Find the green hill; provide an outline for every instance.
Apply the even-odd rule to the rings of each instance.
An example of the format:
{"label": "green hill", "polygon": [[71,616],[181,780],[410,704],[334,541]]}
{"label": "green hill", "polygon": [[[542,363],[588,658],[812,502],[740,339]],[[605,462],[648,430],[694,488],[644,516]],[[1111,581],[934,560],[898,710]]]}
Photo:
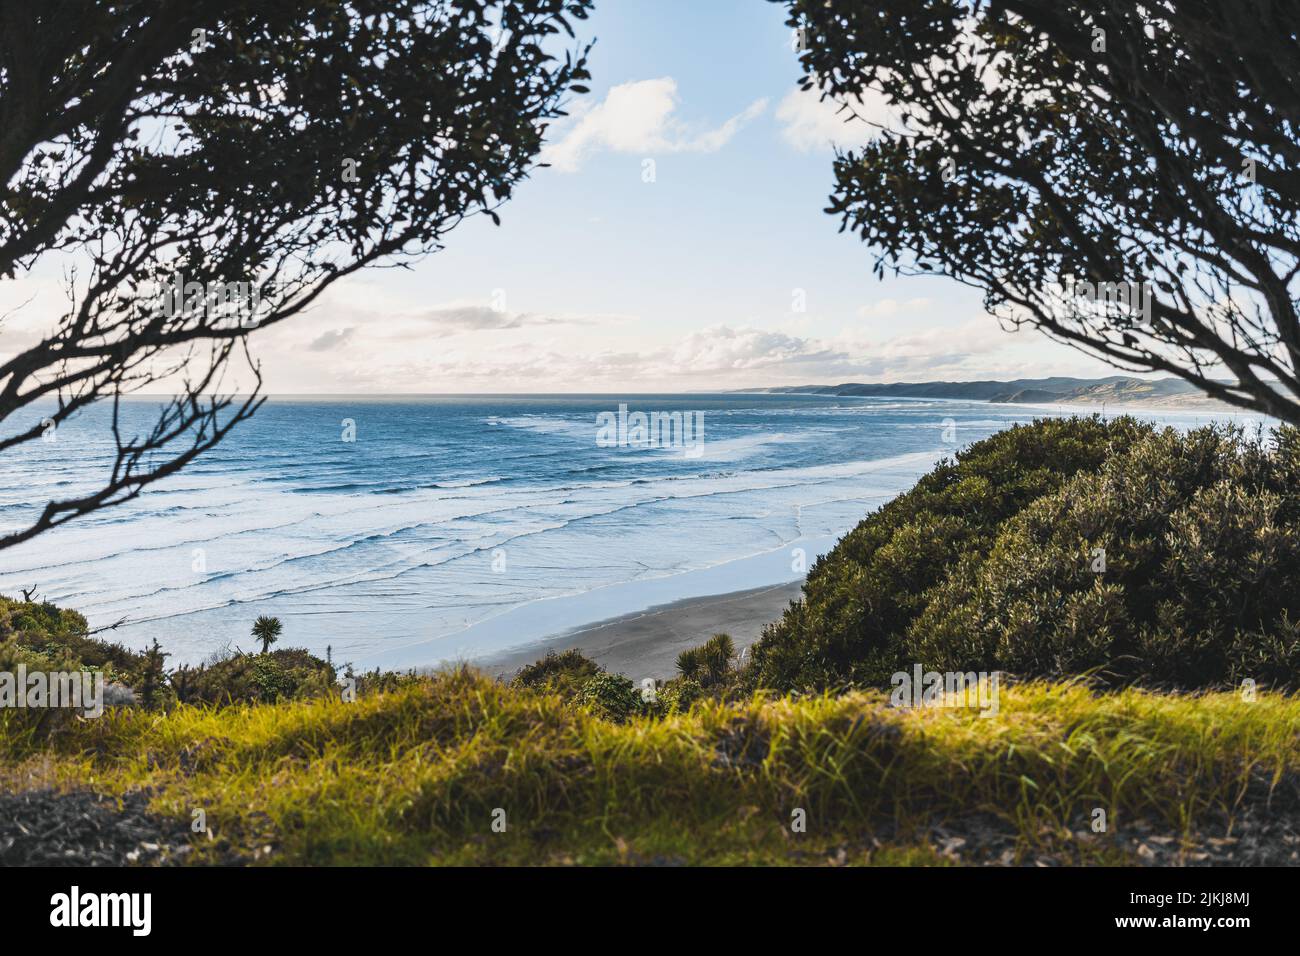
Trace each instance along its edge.
{"label": "green hill", "polygon": [[834,385],[786,386],[755,390],[774,394],[814,394],[903,398],[931,398],[1012,403],[1041,403],[1200,404],[1212,401],[1192,385],[1179,378],[1140,379],[1129,376],[1110,376],[1098,379],[1059,377],[1005,381],[989,380],[954,382],[943,381],[907,383],[846,383]]}

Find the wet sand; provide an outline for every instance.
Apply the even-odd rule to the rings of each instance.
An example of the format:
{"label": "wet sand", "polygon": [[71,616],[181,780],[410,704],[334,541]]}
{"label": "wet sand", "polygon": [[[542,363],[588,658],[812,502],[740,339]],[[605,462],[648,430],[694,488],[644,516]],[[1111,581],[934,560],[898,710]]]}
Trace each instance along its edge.
{"label": "wet sand", "polygon": [[624,675],[636,681],[649,677],[665,679],[676,675],[675,661],[679,652],[702,643],[715,633],[727,632],[734,640],[738,653],[759,638],[763,626],[777,619],[790,601],[800,597],[802,582],[792,583],[678,601],[559,633],[535,643],[475,661],[486,673],[506,676],[545,656],[548,650],[561,652],[575,647],[609,671]]}

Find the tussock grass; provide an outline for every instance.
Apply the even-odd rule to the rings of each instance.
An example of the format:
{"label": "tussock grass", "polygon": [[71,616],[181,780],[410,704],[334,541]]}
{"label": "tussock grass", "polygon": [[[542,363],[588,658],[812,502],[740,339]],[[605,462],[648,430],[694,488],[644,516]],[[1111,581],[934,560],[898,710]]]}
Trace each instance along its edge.
{"label": "tussock grass", "polygon": [[[742,703],[701,702],[685,713],[613,724],[547,693],[507,687],[466,669],[351,702],[316,700],[215,708],[180,705],[165,715],[132,709],[73,723],[42,744],[0,715],[0,775],[9,787],[49,783],[115,794],[147,788],[156,813],[188,820],[201,807],[216,841],[198,843],[200,861],[223,843],[249,855],[270,844],[269,862],[320,864],[608,863],[629,862],[744,863],[815,862],[842,849],[848,862],[942,863],[923,837],[930,826],[983,814],[1014,830],[1023,855],[1070,832],[1087,831],[1093,807],[1105,808],[1112,829],[1139,819],[1160,822],[1177,835],[1232,816],[1248,805],[1295,806],[1300,767],[1300,698],[1264,692],[1251,703],[1232,693],[1181,695],[1129,690],[1098,695],[1078,683],[1031,683],[1002,688],[1000,714],[983,718],[974,711],[891,709],[885,694],[866,692],[795,699],[758,695]],[[1104,838],[1075,841],[1072,852],[1091,860],[1123,861],[1123,852]],[[806,811],[807,833],[791,833],[791,813]],[[506,811],[506,833],[491,830],[496,808]]]}

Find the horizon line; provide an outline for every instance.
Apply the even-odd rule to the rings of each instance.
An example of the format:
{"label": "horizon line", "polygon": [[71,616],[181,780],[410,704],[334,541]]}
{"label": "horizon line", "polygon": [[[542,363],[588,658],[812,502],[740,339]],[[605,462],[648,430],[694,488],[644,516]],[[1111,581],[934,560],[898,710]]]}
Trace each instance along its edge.
{"label": "horizon line", "polygon": [[[629,389],[619,390],[554,391],[450,392],[265,392],[260,394],[266,398],[409,398],[572,396],[640,395],[681,395],[770,393],[774,390],[824,388],[839,388],[849,386],[952,385],[993,383],[1006,384],[1025,381],[1046,381],[1052,379],[1064,379],[1095,382],[1118,378],[1141,378],[1137,374],[1117,372],[1110,375],[1097,376],[1057,375],[1032,378],[1010,378],[932,379],[885,381],[856,381],[816,382],[787,385],[769,385],[732,388],[704,388],[662,391]],[[172,398],[185,392],[134,392],[120,397],[124,399],[145,398]],[[206,391],[198,394],[205,396],[247,397],[255,393]],[[1167,375],[1163,378],[1152,378],[1148,381],[1176,380],[1183,381],[1179,377]]]}

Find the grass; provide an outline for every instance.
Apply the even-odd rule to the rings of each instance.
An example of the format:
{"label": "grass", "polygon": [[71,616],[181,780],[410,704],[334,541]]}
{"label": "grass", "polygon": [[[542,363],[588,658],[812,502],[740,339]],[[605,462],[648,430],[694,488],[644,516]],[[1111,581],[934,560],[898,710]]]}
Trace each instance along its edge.
{"label": "grass", "polygon": [[[1094,807],[1105,808],[1112,833],[1133,820],[1155,820],[1179,836],[1265,801],[1292,806],[1300,769],[1300,698],[1263,692],[1252,702],[1231,693],[1178,695],[1129,690],[1099,695],[1078,684],[1033,683],[1002,688],[1000,714],[985,719],[973,711],[890,708],[885,694],[862,692],[798,699],[757,696],[743,703],[699,703],[687,713],[615,723],[595,717],[547,693],[511,688],[464,669],[352,702],[317,700],[215,708],[179,706],[166,714],[126,708],[89,721],[73,720],[47,740],[36,741],[14,720],[0,715],[0,781],[10,789],[29,786],[86,787],[111,795],[146,788],[155,813],[187,821],[202,807],[213,840],[197,842],[196,861],[213,860],[222,844],[251,861],[297,864],[805,863],[826,860],[881,864],[946,862],[925,837],[931,826],[984,814],[1015,832],[1017,858],[1027,859],[1051,845],[1078,862],[1128,862],[1128,850],[1105,835],[1071,836],[1088,829]],[[792,812],[806,813],[806,833],[791,833]],[[491,828],[496,810],[505,810],[505,833]]]}

